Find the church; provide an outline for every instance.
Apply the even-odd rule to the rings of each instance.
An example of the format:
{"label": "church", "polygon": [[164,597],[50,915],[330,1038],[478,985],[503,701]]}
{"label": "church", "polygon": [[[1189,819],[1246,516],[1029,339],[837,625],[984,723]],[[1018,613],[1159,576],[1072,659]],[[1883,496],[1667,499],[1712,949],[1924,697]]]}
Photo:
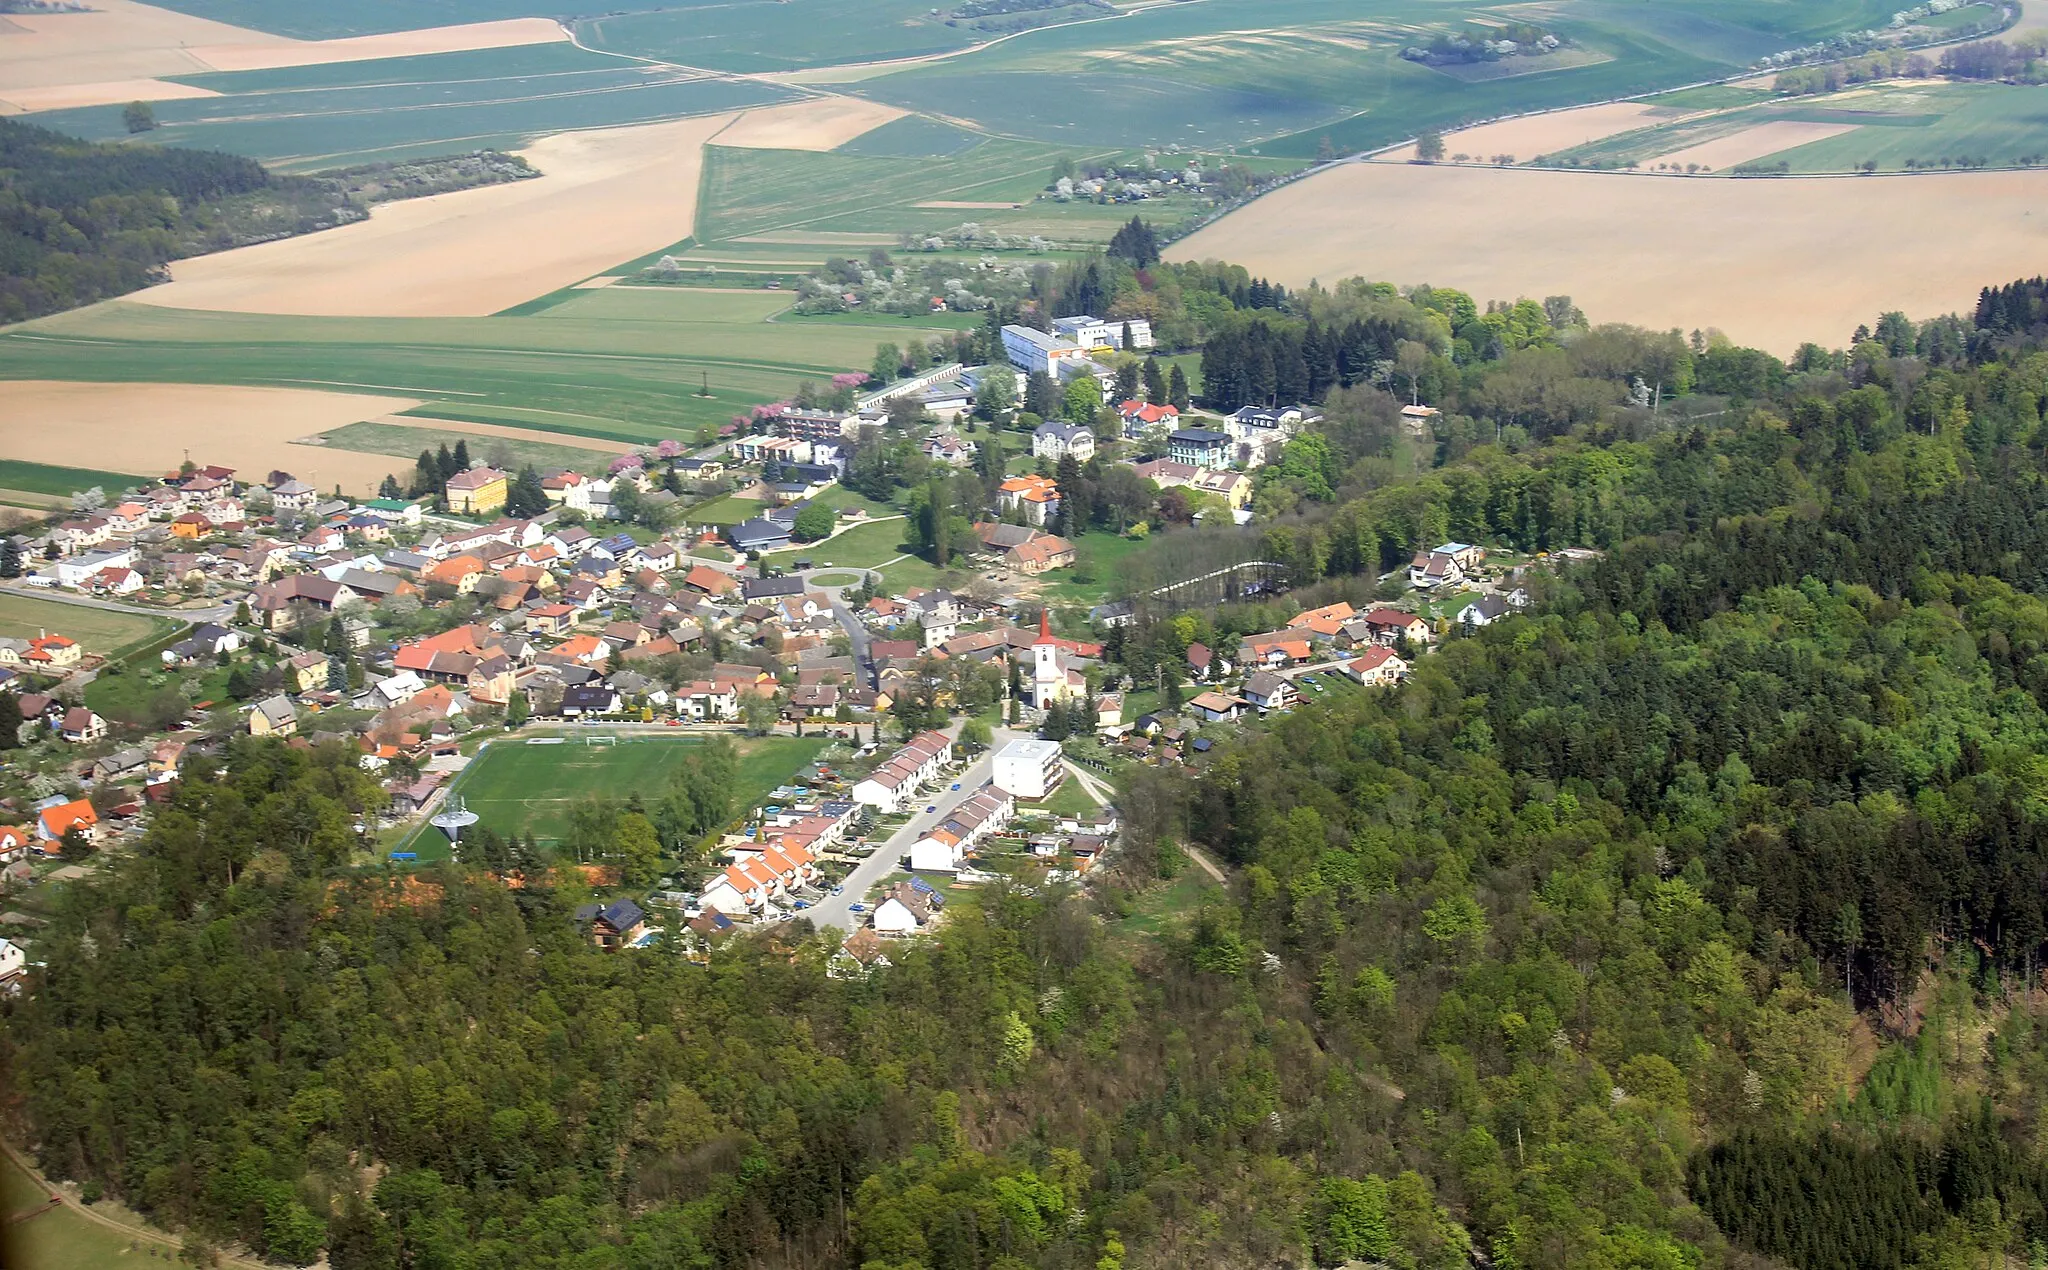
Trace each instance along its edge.
{"label": "church", "polygon": [[1041,613],[1040,632],[1032,647],[1032,675],[1028,688],[1030,705],[1041,710],[1049,708],[1052,704],[1082,699],[1086,694],[1086,681],[1081,666],[1082,659],[1062,647],[1049,631],[1049,611]]}

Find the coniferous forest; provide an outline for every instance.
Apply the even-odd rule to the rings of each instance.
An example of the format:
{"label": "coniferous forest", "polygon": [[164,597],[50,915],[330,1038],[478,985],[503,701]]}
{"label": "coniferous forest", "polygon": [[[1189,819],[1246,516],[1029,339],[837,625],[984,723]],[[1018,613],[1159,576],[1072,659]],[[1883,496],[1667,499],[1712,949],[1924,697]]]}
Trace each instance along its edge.
{"label": "coniferous forest", "polygon": [[[1456,293],[1313,289],[1211,318],[1210,391],[1272,400],[1262,364],[1317,366],[1328,421],[1259,475],[1257,549],[1292,575],[1284,599],[1208,613],[1144,610],[1108,654],[1142,676],[1209,639],[1340,598],[1371,600],[1380,574],[1443,538],[1599,557],[1530,573],[1531,608],[1475,631],[1452,626],[1398,690],[1332,693],[1247,730],[1194,771],[1135,766],[1122,777],[1123,849],[1090,885],[993,886],[867,979],[827,976],[833,941],[792,932],[732,940],[703,968],[671,953],[606,954],[575,930],[576,885],[535,870],[520,888],[448,865],[403,879],[344,872],[355,816],[384,797],[350,752],[245,740],[190,767],[135,854],[65,897],[38,945],[48,966],[0,1020],[14,1135],[53,1177],[86,1181],[194,1239],[341,1270],[759,1266],[923,1270],[1381,1264],[1412,1270],[1826,1270],[2043,1265],[2048,1239],[2048,348],[2036,281],[1988,291],[1978,315],[1917,324],[1889,314],[1838,352],[1810,345],[1789,363],[1712,337],[1589,326],[1567,301],[1480,309]],[[1444,411],[1425,437],[1394,418],[1417,395]],[[1230,884],[1206,887],[1184,846],[1222,863]],[[1345,375],[1350,330],[1376,354]]]}

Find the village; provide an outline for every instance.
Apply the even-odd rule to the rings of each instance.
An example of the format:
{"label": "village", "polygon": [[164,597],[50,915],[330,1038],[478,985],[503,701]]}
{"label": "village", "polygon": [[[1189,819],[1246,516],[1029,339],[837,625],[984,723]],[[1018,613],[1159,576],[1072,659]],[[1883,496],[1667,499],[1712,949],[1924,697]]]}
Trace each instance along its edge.
{"label": "village", "polygon": [[[1489,568],[1484,549],[1448,541],[1382,582],[1408,601],[1295,610],[1267,631],[1210,630],[1173,646],[1176,664],[1141,667],[1125,647],[1147,597],[1057,584],[1075,569],[1081,533],[1060,480],[1120,468],[1145,502],[1126,539],[1170,511],[1240,525],[1252,519],[1259,472],[1321,417],[1308,407],[1262,407],[1204,416],[1141,354],[1152,342],[1146,322],[1076,318],[1000,331],[1009,365],[936,365],[867,394],[764,408],[694,453],[670,441],[594,472],[510,470],[456,451],[421,456],[411,491],[389,479],[377,499],[325,493],[284,471],[255,475],[191,463],[151,484],[96,498],[0,547],[0,599],[32,596],[52,624],[0,640],[0,693],[20,711],[0,829],[0,868],[16,892],[90,870],[95,854],[133,840],[192,752],[222,753],[235,736],[352,747],[389,793],[389,807],[359,827],[365,867],[412,868],[452,847],[436,815],[463,809],[464,771],[486,751],[605,735],[627,744],[708,736],[825,738],[837,748],[830,774],[757,803],[717,842],[709,870],[625,895],[610,873],[584,918],[604,946],[643,947],[668,930],[696,956],[731,929],[800,918],[861,935],[847,947],[863,970],[884,958],[879,941],[916,934],[941,919],[949,894],[991,877],[990,859],[1036,863],[1039,876],[1082,878],[1115,843],[1114,774],[1123,763],[1197,765],[1237,727],[1317,694],[1397,684],[1451,622],[1484,626],[1529,602],[1517,570]],[[972,530],[930,585],[890,585],[892,567],[946,551],[914,521],[848,489],[866,456],[890,446],[922,456],[930,479],[981,474],[987,502],[952,509]],[[115,658],[63,632],[70,604],[171,618],[176,634]],[[901,547],[889,561],[855,560],[856,534]],[[1021,408],[1048,400],[1081,404],[1051,418]],[[1426,601],[1460,594],[1455,620]],[[692,514],[717,505],[742,509],[716,522]]]}

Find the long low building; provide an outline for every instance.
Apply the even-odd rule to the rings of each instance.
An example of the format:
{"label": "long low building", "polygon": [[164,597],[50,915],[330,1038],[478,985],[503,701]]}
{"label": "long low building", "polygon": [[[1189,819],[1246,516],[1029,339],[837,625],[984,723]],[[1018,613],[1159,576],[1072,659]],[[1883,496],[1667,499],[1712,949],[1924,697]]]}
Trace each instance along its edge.
{"label": "long low building", "polygon": [[980,787],[971,798],[957,807],[938,825],[912,846],[910,853],[911,869],[922,871],[958,871],[967,855],[975,851],[981,842],[993,835],[1009,822],[1014,812],[1014,797],[992,781]]}
{"label": "long low building", "polygon": [[952,757],[952,740],[943,733],[931,731],[919,735],[853,787],[852,796],[856,802],[876,808],[885,814],[900,810],[908,799],[937,777]]}

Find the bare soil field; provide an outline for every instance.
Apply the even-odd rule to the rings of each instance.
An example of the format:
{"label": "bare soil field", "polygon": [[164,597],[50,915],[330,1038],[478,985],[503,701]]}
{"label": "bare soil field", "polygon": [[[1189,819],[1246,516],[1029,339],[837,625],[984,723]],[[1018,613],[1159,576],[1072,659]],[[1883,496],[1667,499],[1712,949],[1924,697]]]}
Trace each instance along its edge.
{"label": "bare soil field", "polygon": [[[1505,120],[1444,135],[1446,155],[1465,153],[1483,161],[1499,154],[1512,155],[1517,162],[1525,162],[1543,154],[1576,146],[1672,119],[1678,111],[1631,102],[1574,108]],[[1414,159],[1413,146],[1406,146],[1382,156],[1393,161]]]}
{"label": "bare soil field", "polygon": [[254,43],[237,42],[198,47],[193,54],[217,71],[236,71],[392,58],[566,41],[568,35],[560,25],[547,18],[517,18],[323,41],[285,41],[282,47],[272,42],[276,37],[262,36]]}
{"label": "bare soil field", "polygon": [[139,98],[161,100],[177,95],[158,88],[138,93],[134,82],[218,70],[248,70],[530,44],[567,39],[565,32],[552,21],[535,17],[329,41],[300,41],[183,14],[130,0],[92,0],[90,11],[10,15],[10,29],[0,41],[0,98],[13,103],[21,90],[70,88],[70,95],[36,102],[29,110],[118,103]]}
{"label": "bare soil field", "polygon": [[130,299],[165,307],[322,316],[485,316],[592,276],[616,264],[681,240],[692,232],[704,143],[734,118],[730,114],[548,136],[522,152],[544,175],[538,179],[380,205],[368,221],[176,262],[172,282],[137,293]]}
{"label": "bare soil field", "polygon": [[778,106],[747,110],[714,138],[714,144],[745,148],[828,151],[906,113],[895,107],[851,97],[835,96],[811,98]]}
{"label": "bare soil field", "polygon": [[234,43],[281,47],[293,41],[128,0],[94,0],[91,11],[10,15],[9,22],[22,31],[0,38],[0,97],[18,88],[89,84],[201,72],[213,69],[190,52],[194,47]]}
{"label": "bare soil field", "polygon": [[89,84],[71,84],[7,89],[0,97],[0,113],[23,113],[137,101],[161,101],[219,96],[212,90],[159,79],[138,78]]}
{"label": "bare soil field", "polygon": [[282,468],[325,490],[338,484],[351,492],[371,492],[387,473],[403,473],[404,460],[295,443],[296,439],[419,404],[413,399],[314,390],[185,384],[105,383],[22,380],[0,382],[0,450],[11,458],[53,464],[76,464],[118,458],[124,471],[174,470],[189,455],[195,462],[224,464],[259,475]]}
{"label": "bare soil field", "polygon": [[[1982,285],[2037,272],[2048,245],[2048,172],[2023,171],[1803,179],[1731,180],[1602,173],[1366,163],[1344,165],[1282,188],[1169,248],[1172,259],[1223,259],[1290,286],[1360,276],[1406,285],[1425,282],[1468,289],[1480,300],[1570,294],[1595,322],[1620,321],[1656,328],[1717,326],[1735,340],[1788,356],[1802,340],[1841,346],[1855,326],[1896,308],[1920,319],[1970,309]],[[1971,209],[1967,230],[1955,225],[1957,207]],[[1515,208],[1510,225],[1499,218],[1502,207]]]}
{"label": "bare soil field", "polygon": [[1679,165],[1697,164],[1717,171],[1798,146],[1854,131],[1858,125],[1778,120],[1765,123],[1656,157],[1649,162]]}

